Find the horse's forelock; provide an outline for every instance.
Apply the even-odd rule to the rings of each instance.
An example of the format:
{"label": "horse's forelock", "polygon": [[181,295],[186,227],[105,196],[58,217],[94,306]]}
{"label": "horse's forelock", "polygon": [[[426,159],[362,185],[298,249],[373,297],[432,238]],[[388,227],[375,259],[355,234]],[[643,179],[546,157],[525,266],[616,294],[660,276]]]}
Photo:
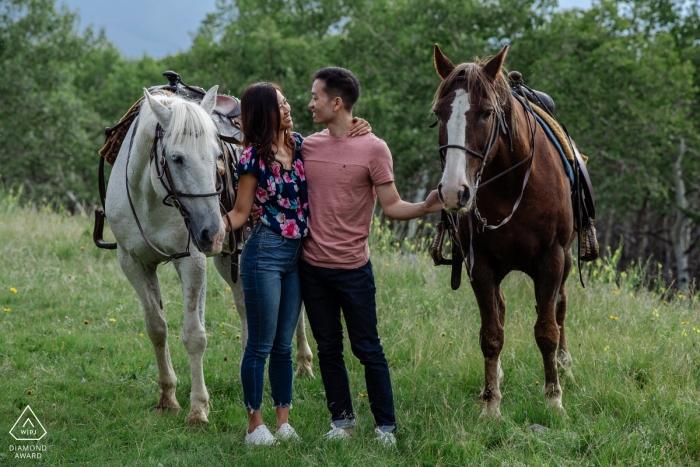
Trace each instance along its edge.
{"label": "horse's forelock", "polygon": [[170,106],[172,113],[172,118],[163,140],[166,152],[176,148],[187,154],[193,154],[203,150],[218,152],[219,146],[216,127],[210,116],[203,110],[199,104],[181,98],[173,97]]}
{"label": "horse's forelock", "polygon": [[[444,79],[436,91],[433,106],[441,100],[446,98],[457,89],[463,89],[470,95],[470,99],[479,98],[489,103],[497,113],[502,113],[507,116],[509,127],[513,133],[517,132],[517,119],[515,112],[511,112],[513,104],[513,100],[506,76],[503,70],[494,81],[483,72],[483,66],[489,60],[476,57],[474,62],[458,64],[448,77]],[[479,101],[473,103],[479,106]]]}

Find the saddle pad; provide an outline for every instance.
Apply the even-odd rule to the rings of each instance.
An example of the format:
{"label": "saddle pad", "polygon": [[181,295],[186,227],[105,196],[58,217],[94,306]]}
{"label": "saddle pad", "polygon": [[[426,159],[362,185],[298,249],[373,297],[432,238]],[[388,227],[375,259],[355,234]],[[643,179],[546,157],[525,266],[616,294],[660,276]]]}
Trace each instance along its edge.
{"label": "saddle pad", "polygon": [[[564,167],[572,187],[574,183],[574,176],[572,166],[575,157],[572,145],[566,133],[558,122],[553,118],[544,110],[534,103],[530,102],[532,108],[536,116],[537,120],[543,128],[548,137],[552,142],[561,156]],[[585,164],[588,158],[582,154],[580,154]]]}

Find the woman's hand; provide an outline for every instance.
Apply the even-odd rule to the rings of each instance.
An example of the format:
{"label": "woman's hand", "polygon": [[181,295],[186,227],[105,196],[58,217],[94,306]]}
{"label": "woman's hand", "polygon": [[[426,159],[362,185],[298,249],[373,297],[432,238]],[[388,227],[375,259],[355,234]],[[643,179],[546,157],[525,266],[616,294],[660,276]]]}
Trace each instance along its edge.
{"label": "woman's hand", "polygon": [[358,117],[353,117],[353,124],[348,132],[348,136],[352,137],[357,136],[368,134],[372,132],[372,128],[370,124],[365,119]]}

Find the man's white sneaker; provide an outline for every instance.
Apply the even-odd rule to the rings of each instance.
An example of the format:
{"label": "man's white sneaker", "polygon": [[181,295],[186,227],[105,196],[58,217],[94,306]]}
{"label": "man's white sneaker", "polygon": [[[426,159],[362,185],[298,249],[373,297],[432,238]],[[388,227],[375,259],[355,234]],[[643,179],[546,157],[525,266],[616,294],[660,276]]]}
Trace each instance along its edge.
{"label": "man's white sneaker", "polygon": [[396,445],[396,438],[392,432],[382,432],[379,428],[375,428],[376,438],[381,444],[387,447],[394,446]]}
{"label": "man's white sneaker", "polygon": [[275,435],[277,439],[287,441],[301,441],[301,439],[296,432],[293,427],[292,427],[287,423],[283,423],[277,431]]}
{"label": "man's white sneaker", "polygon": [[276,439],[265,425],[260,425],[251,433],[247,433],[245,437],[245,443],[249,445],[266,445],[268,446],[277,443]]}
{"label": "man's white sneaker", "polygon": [[345,429],[337,427],[331,422],[331,430],[323,436],[328,440],[345,440],[351,437],[349,433],[345,431]]}

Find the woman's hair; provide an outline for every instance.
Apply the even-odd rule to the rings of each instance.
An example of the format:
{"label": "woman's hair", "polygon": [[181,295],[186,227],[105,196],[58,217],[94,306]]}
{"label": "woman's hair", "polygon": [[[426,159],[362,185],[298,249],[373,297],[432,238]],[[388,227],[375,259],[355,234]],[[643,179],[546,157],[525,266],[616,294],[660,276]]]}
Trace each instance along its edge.
{"label": "woman's hair", "polygon": [[[245,147],[254,146],[258,155],[269,169],[275,163],[282,165],[276,160],[273,145],[281,127],[280,110],[277,98],[277,90],[282,91],[278,85],[268,82],[261,82],[249,85],[241,97],[241,116],[244,139],[243,143]],[[291,131],[285,131],[285,143],[293,152],[295,149],[295,142],[291,135]]]}

